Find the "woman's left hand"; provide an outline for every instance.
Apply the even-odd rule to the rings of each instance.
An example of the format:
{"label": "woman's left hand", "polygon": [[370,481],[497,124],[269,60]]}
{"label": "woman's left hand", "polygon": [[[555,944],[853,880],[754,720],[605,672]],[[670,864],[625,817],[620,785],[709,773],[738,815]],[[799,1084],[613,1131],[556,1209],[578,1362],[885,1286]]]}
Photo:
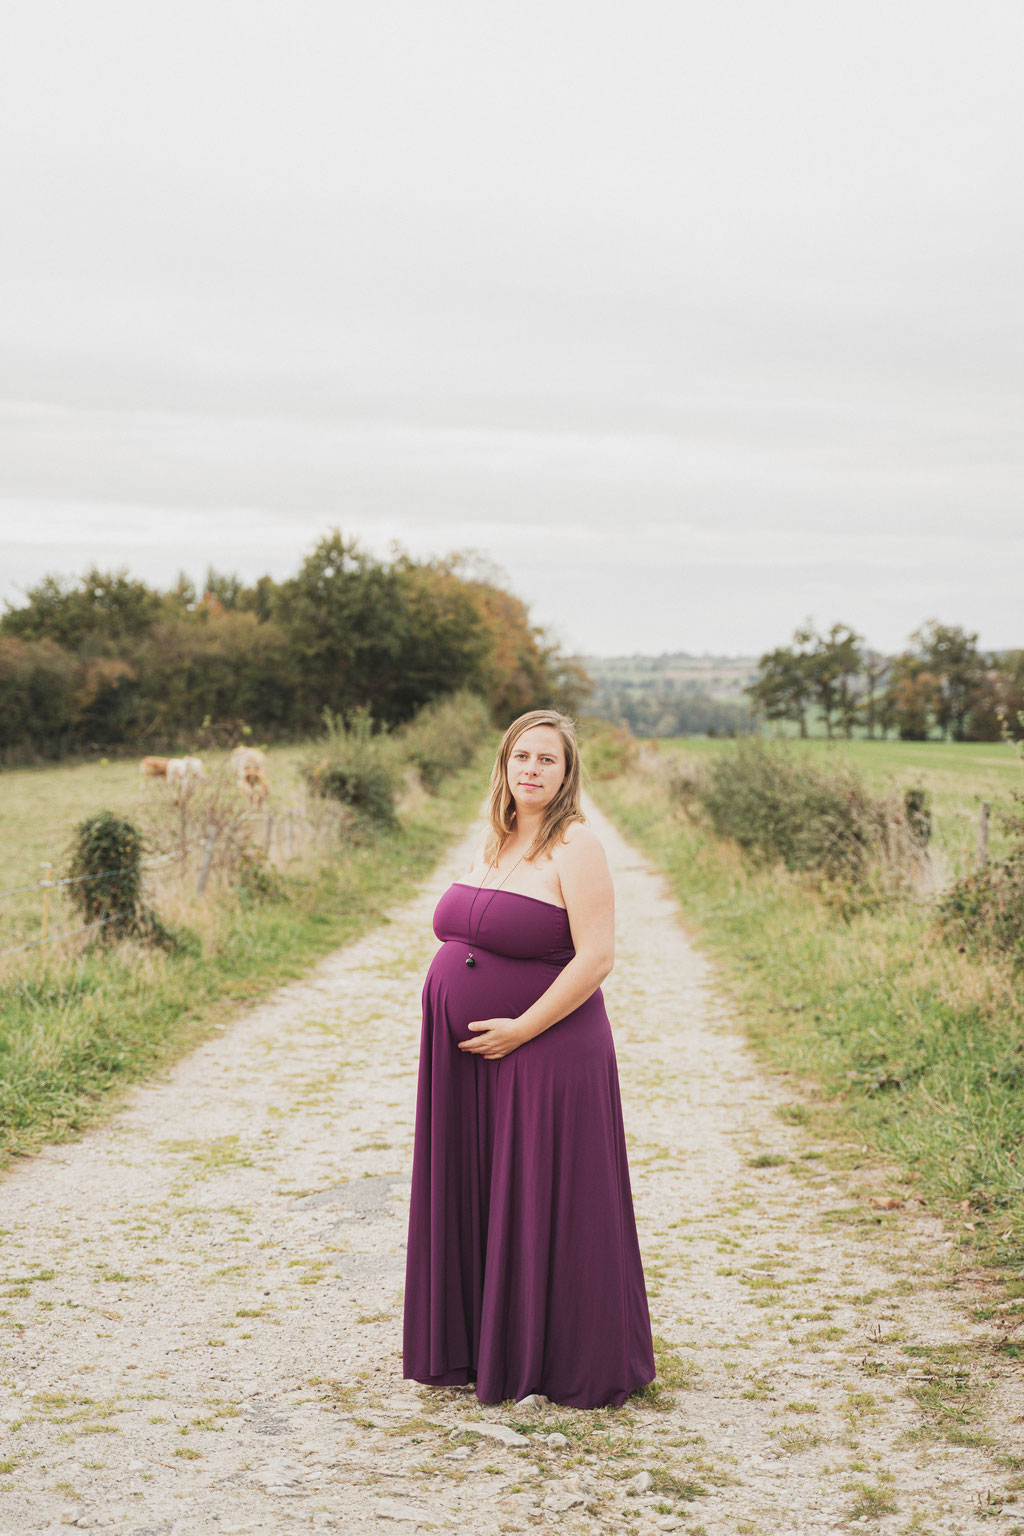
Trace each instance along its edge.
{"label": "woman's left hand", "polygon": [[498,1018],[468,1023],[468,1028],[472,1031],[481,1032],[478,1038],[459,1043],[459,1049],[491,1059],[501,1058],[515,1050],[529,1038],[517,1020],[510,1018]]}

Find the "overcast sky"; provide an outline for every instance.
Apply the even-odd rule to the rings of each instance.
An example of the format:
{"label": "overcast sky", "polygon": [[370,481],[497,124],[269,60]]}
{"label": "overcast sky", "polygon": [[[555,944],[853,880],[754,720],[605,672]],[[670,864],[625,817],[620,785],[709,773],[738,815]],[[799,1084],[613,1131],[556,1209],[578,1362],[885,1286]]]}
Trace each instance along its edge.
{"label": "overcast sky", "polygon": [[500,6],[487,0],[91,1],[7,0],[0,25],[0,595],[13,598],[44,572],[125,565],[159,584],[207,568],[286,576],[332,524],[384,554],[393,538],[418,554],[481,550],[571,650],[756,652],[783,641],[803,617],[850,622],[886,650],[931,616],[979,630],[984,646],[1024,646],[1024,91],[1024,7],[1016,0],[530,0]]}

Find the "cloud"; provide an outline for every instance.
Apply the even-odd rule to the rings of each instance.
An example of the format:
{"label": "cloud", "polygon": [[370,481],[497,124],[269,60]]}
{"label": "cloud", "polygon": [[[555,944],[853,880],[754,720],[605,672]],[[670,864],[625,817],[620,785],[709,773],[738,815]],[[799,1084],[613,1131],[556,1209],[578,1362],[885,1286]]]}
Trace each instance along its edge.
{"label": "cloud", "polygon": [[382,552],[393,537],[426,554],[475,545],[504,564],[541,619],[561,626],[572,645],[762,648],[809,611],[861,619],[891,645],[929,611],[983,628],[991,645],[1018,641],[1011,574],[1020,563],[1023,208],[1018,195],[1024,110],[1018,81],[1024,11],[996,0],[894,0],[882,9],[813,0],[596,8],[579,0],[526,0],[512,13],[443,0],[357,7],[178,3],[173,12],[111,0],[76,9],[42,0],[9,16],[0,71],[0,169],[12,214],[0,253],[0,520],[6,592],[60,561],[134,562],[155,581],[207,563],[286,574],[327,525],[339,523]]}

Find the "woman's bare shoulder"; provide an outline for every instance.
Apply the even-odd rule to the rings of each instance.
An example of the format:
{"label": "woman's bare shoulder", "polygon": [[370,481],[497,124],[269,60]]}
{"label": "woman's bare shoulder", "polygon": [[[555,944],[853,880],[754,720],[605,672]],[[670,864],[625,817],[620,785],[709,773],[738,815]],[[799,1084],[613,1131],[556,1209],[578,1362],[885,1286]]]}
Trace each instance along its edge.
{"label": "woman's bare shoulder", "polygon": [[566,845],[581,844],[585,846],[589,844],[601,845],[599,837],[589,821],[576,821],[569,824],[565,829],[563,835],[563,843]]}
{"label": "woman's bare shoulder", "polygon": [[565,829],[562,839],[554,853],[556,861],[577,863],[581,861],[591,861],[604,858],[604,850],[602,842],[591,825],[585,822],[573,822]]}

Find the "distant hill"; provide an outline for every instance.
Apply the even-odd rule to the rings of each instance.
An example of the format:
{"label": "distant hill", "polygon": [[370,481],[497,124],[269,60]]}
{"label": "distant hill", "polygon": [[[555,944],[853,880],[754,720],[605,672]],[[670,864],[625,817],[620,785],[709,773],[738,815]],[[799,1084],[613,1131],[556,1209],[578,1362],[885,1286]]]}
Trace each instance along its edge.
{"label": "distant hill", "polygon": [[585,656],[580,659],[594,683],[588,706],[596,713],[624,721],[639,735],[732,735],[750,732],[755,728],[743,689],[758,676],[757,657],[701,655],[678,652],[654,656],[638,654],[614,657]]}
{"label": "distant hill", "polygon": [[661,689],[703,693],[712,698],[724,700],[742,700],[744,686],[756,679],[759,661],[756,657],[738,656],[692,655],[683,651],[652,656],[639,654],[611,657],[585,656],[580,659],[595,683],[603,688],[644,689]]}

